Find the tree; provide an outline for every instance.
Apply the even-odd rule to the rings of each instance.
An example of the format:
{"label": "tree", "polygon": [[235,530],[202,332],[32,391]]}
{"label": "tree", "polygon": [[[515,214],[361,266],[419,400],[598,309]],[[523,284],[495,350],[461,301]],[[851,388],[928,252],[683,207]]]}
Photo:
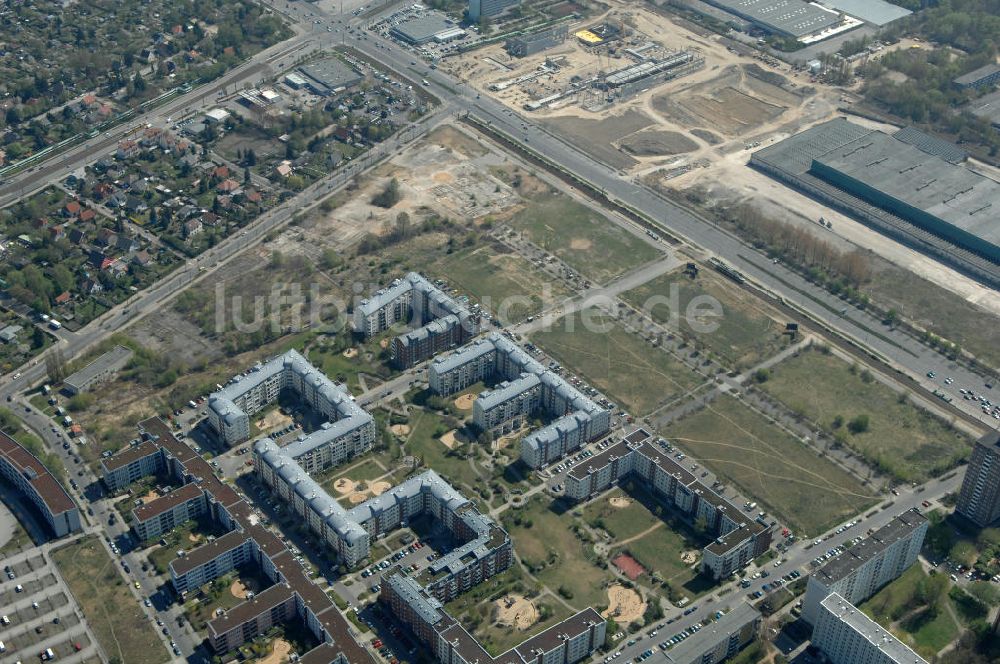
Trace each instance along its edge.
{"label": "tree", "polygon": [[59,264],[61,265],[56,265],[52,272],[52,276],[59,290],[63,292],[68,291],[72,289],[75,281],[72,273],[65,265]]}
{"label": "tree", "polygon": [[46,356],[45,362],[47,374],[49,378],[49,382],[54,384],[62,382],[66,375],[66,364],[61,348],[56,348]]}
{"label": "tree", "polygon": [[853,434],[857,435],[868,431],[870,424],[868,414],[861,414],[849,421],[847,425],[848,430]]}
{"label": "tree", "polygon": [[33,327],[32,340],[32,348],[35,349],[42,348],[45,344],[46,340],[46,336],[44,332],[38,325]]}
{"label": "tree", "polygon": [[392,178],[383,190],[383,191],[372,198],[371,203],[376,206],[388,209],[397,204],[401,199],[401,195],[399,189],[399,183],[396,178]]}
{"label": "tree", "polygon": [[320,268],[324,270],[331,270],[340,266],[343,262],[337,251],[331,248],[323,249],[320,260]]}
{"label": "tree", "polygon": [[1000,589],[990,582],[986,581],[976,581],[966,585],[965,591],[984,607],[991,608],[1000,604]]}

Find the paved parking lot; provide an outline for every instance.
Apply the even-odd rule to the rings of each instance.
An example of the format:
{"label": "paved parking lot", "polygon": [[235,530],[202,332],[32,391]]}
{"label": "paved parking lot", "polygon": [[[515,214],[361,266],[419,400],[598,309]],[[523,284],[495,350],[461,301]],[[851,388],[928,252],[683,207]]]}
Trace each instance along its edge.
{"label": "paved parking lot", "polygon": [[45,649],[50,649],[57,660],[72,662],[100,662],[101,658],[95,640],[89,630],[70,592],[49,559],[44,547],[23,552],[5,560],[0,585],[0,638],[5,646],[4,661],[35,661]]}

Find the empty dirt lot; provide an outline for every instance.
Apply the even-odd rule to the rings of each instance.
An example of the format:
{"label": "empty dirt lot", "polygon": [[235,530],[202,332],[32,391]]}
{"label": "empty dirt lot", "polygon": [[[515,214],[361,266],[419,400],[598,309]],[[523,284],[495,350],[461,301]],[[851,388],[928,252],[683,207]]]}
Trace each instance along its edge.
{"label": "empty dirt lot", "polygon": [[688,127],[705,129],[731,137],[741,137],[766,123],[776,120],[789,108],[800,103],[800,99],[784,89],[750,75],[741,67],[732,66],[725,69],[721,75],[677,94],[662,94],[652,98],[653,108],[669,120]]}

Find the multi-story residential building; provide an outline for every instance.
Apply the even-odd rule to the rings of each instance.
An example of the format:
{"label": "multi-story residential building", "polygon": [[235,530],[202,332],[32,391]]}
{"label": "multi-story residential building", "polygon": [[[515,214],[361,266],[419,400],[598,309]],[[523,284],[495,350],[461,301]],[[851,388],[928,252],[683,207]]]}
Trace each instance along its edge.
{"label": "multi-story residential building", "polygon": [[565,497],[575,500],[584,500],[605,490],[626,477],[643,482],[658,498],[692,523],[703,520],[708,531],[716,534],[715,540],[703,549],[702,569],[716,578],[723,578],[744,567],[752,560],[766,551],[771,543],[771,529],[720,496],[672,458],[663,448],[652,442],[650,434],[641,428],[625,436],[623,440],[573,467],[566,475]]}
{"label": "multi-story residential building", "polygon": [[473,403],[473,424],[481,431],[488,431],[496,435],[504,435],[518,430],[526,424],[530,417],[540,406],[542,387],[538,376],[534,374],[523,374],[512,380],[503,382],[493,389],[482,392]]}
{"label": "multi-story residential building", "polygon": [[37,458],[10,436],[0,432],[0,475],[18,490],[36,507],[55,535],[59,537],[81,530],[82,526],[78,507],[62,486]]}
{"label": "multi-story residential building", "polygon": [[479,314],[450,297],[418,273],[412,272],[368,299],[363,300],[354,308],[354,330],[367,338],[394,327],[412,324],[417,328],[397,335],[391,343],[391,359],[396,366],[406,368],[446,350],[461,345],[476,335],[479,330]]}
{"label": "multi-story residential building", "polygon": [[831,664],[927,664],[927,662],[889,632],[873,621],[844,598],[835,592],[826,596],[819,605],[812,636],[812,645],[824,653]]}
{"label": "multi-story residential building", "polygon": [[[140,454],[134,451],[139,445],[129,447],[120,456],[127,458],[124,463],[110,462],[112,477],[127,466],[144,464],[150,473],[163,472],[181,484],[196,484],[205,493],[206,514],[230,532],[175,559],[170,566],[173,582],[178,593],[183,593],[243,565],[255,565],[272,584],[289,587],[293,595],[294,612],[289,613],[286,603],[272,604],[269,615],[251,598],[248,606],[240,605],[230,610],[228,620],[215,619],[210,642],[213,646],[234,648],[253,637],[255,629],[265,629],[268,620],[301,620],[320,645],[299,656],[298,661],[309,664],[374,664],[371,655],[354,637],[349,623],[322,589],[313,583],[295,557],[277,536],[258,523],[249,504],[231,487],[216,477],[210,465],[189,447],[175,438],[166,423],[154,418],[139,423],[142,439],[154,448],[150,454],[148,445]],[[264,597],[280,597],[280,589]]]}
{"label": "multi-story residential building", "polygon": [[[347,455],[358,454],[370,448],[375,436],[375,428],[373,418],[354,402],[353,397],[341,386],[336,384],[314,367],[298,352],[291,350],[253,369],[248,376],[238,378],[221,390],[210,395],[208,402],[208,420],[214,430],[226,444],[231,445],[247,440],[250,433],[250,417],[277,399],[282,390],[292,391],[318,413],[330,419],[326,425],[310,436],[304,446],[312,446],[314,452],[330,464],[338,463]],[[320,452],[319,447],[329,448]]]}
{"label": "multi-story residential building", "polygon": [[195,483],[189,483],[151,501],[133,509],[132,529],[141,542],[154,539],[189,520],[197,518],[206,512],[208,503],[204,491]]}
{"label": "multi-story residential building", "polygon": [[606,621],[592,608],[585,609],[536,635],[496,657],[489,654],[462,625],[453,619],[444,609],[441,601],[411,577],[403,576],[396,567],[389,569],[383,577],[380,598],[400,621],[409,626],[420,641],[429,648],[438,663],[446,664],[572,664],[588,657],[604,644],[606,633]]}
{"label": "multi-story residential building", "polygon": [[172,584],[179,593],[183,594],[252,561],[250,537],[241,532],[234,530],[172,561],[169,565]]}
{"label": "multi-story residential building", "polygon": [[458,393],[490,378],[495,373],[497,348],[489,339],[479,339],[467,345],[458,351],[449,355],[435,358],[429,371],[429,388],[436,394],[446,396]]}
{"label": "multi-story residential building", "polygon": [[140,478],[165,472],[164,460],[159,446],[150,441],[142,441],[129,447],[109,458],[101,459],[102,479],[108,489],[115,493],[121,491]]}
{"label": "multi-story residential building", "polygon": [[269,587],[249,599],[208,622],[208,642],[215,653],[227,653],[275,626],[280,625],[292,619],[296,614],[296,601],[295,594],[291,587],[283,582]]}
{"label": "multi-story residential building", "polygon": [[927,519],[916,510],[904,512],[868,537],[829,561],[809,576],[806,594],[803,602],[802,619],[814,625],[819,614],[822,601],[831,593],[836,593],[852,604],[858,604],[866,600],[886,584],[897,578],[917,560],[929,525]]}
{"label": "multi-story residential building", "polygon": [[664,653],[664,661],[670,664],[717,664],[737,653],[754,640],[761,623],[761,614],[746,602],[742,602],[718,619]]}
{"label": "multi-story residential building", "polygon": [[976,442],[963,482],[955,510],[978,525],[985,527],[1000,519],[1000,431],[990,431]]}
{"label": "multi-story residential building", "polygon": [[506,569],[510,561],[510,541],[505,531],[475,509],[473,505],[432,470],[413,477],[383,493],[347,510],[306,473],[289,452],[291,447],[280,448],[268,438],[254,443],[253,456],[255,471],[262,482],[269,487],[332,549],[346,566],[353,567],[368,557],[372,540],[425,513],[434,516],[458,538],[465,543],[434,562],[429,570],[445,570],[436,580],[442,588],[460,588]]}
{"label": "multi-story residential building", "polygon": [[433,392],[446,396],[459,392],[477,382],[497,378],[506,381],[495,389],[482,392],[473,404],[473,422],[481,429],[502,435],[520,427],[528,416],[536,410],[557,417],[550,424],[527,435],[521,440],[521,458],[529,467],[539,468],[578,448],[585,443],[605,435],[610,429],[610,412],[600,406],[556,373],[545,368],[517,345],[500,334],[494,333],[445,357],[436,359],[429,369],[429,383]]}

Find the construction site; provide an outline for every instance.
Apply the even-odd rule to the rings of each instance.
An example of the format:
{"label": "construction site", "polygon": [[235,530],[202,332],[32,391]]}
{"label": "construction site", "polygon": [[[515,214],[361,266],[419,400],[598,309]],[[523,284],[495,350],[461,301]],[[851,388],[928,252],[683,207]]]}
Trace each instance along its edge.
{"label": "construction site", "polygon": [[630,8],[623,3],[620,9],[613,9],[601,16],[572,24],[562,23],[447,59],[441,66],[476,85],[485,84],[486,90],[499,99],[523,111],[540,112],[576,107],[591,112],[600,112],[674,80],[682,79],[705,67],[705,59],[698,45],[679,39],[664,39],[640,27],[650,25],[645,16],[654,16],[643,8]]}

